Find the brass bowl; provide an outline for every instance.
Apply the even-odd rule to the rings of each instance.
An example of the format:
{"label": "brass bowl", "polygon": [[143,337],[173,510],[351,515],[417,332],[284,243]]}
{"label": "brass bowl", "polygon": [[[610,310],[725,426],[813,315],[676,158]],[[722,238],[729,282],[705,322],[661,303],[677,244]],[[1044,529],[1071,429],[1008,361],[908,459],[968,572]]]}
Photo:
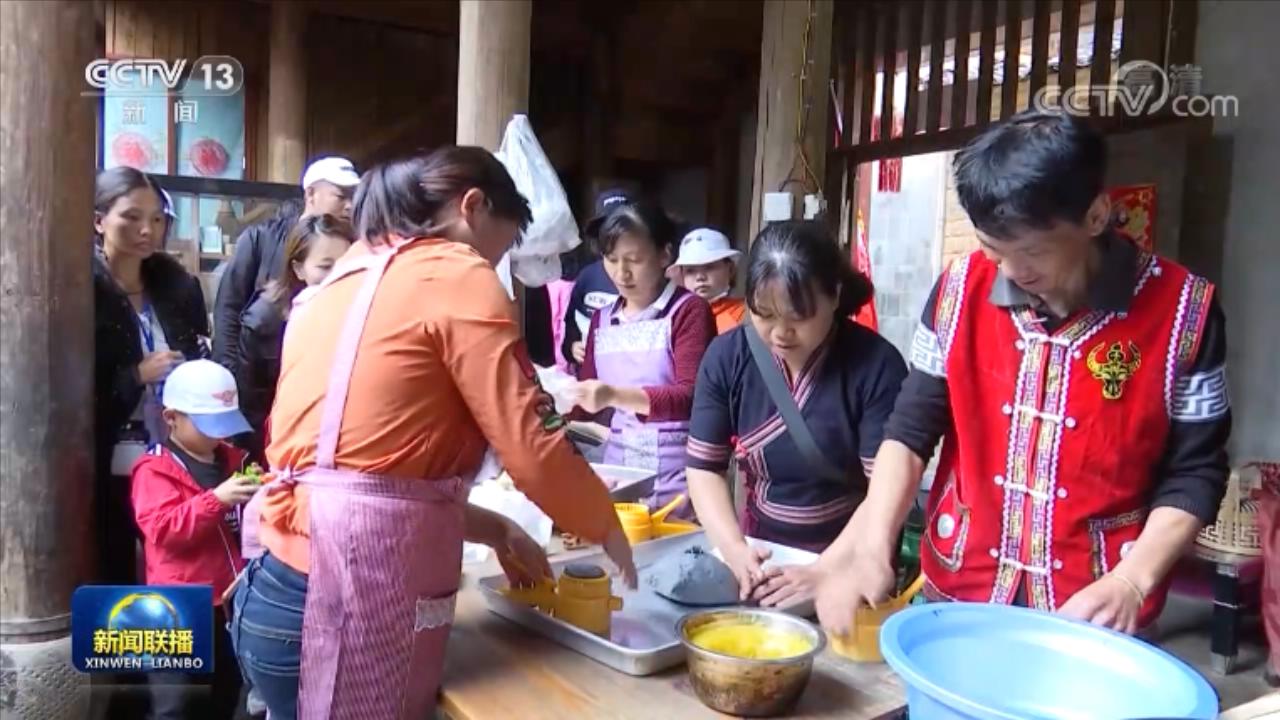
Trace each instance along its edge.
{"label": "brass bowl", "polygon": [[[677,632],[687,652],[687,662],[690,681],[699,699],[711,708],[727,714],[748,717],[766,717],[781,714],[793,707],[806,686],[810,676],[814,659],[826,646],[826,637],[815,626],[801,619],[779,612],[756,609],[720,609],[690,613],[677,623]],[[724,654],[705,649],[693,643],[690,638],[701,628],[720,623],[758,624],[804,637],[810,644],[810,649],[803,654],[781,659],[748,659]]]}

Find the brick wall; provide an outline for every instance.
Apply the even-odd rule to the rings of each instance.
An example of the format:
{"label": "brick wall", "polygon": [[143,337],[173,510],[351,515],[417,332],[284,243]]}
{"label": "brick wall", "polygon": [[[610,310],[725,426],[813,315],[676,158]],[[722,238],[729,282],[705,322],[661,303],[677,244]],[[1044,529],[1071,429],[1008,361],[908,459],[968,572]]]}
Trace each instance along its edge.
{"label": "brick wall", "polygon": [[955,153],[947,153],[945,161],[946,177],[943,205],[942,242],[941,246],[942,268],[946,267],[955,259],[978,249],[979,245],[974,234],[974,229],[967,215],[961,206],[955,190],[955,180],[951,168]]}

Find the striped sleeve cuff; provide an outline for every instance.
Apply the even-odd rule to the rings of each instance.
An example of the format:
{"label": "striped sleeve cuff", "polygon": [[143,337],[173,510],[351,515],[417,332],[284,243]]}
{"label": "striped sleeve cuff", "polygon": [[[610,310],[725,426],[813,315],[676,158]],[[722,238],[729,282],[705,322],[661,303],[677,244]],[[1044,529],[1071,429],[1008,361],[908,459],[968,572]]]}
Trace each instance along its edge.
{"label": "striped sleeve cuff", "polygon": [[721,444],[709,443],[690,436],[687,441],[686,452],[686,457],[689,467],[711,471],[721,471],[727,468],[732,454],[732,447],[727,444]]}

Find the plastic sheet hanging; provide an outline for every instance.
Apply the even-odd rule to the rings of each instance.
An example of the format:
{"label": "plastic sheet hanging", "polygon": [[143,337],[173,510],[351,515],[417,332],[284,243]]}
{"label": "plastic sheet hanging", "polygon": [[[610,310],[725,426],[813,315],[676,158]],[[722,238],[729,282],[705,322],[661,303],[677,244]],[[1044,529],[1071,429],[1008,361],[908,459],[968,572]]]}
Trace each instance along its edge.
{"label": "plastic sheet hanging", "polygon": [[508,124],[496,156],[506,167],[521,194],[528,200],[533,218],[524,233],[522,242],[509,251],[510,273],[526,287],[540,287],[561,277],[560,254],[572,250],[580,244],[579,231],[566,195],[556,172],[537,139],[527,116],[515,115]]}

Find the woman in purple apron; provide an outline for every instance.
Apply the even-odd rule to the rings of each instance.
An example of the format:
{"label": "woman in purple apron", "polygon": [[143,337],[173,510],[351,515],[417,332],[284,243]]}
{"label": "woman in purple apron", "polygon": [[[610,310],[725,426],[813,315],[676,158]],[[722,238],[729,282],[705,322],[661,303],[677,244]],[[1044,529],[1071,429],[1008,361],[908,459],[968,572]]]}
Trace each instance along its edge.
{"label": "woman in purple apron", "polygon": [[[854,271],[826,230],[815,222],[783,222],[769,225],[752,244],[747,272],[748,322],[718,337],[708,350],[698,377],[687,454],[689,487],[700,521],[739,579],[744,598],[751,594],[764,605],[786,605],[811,596],[813,576],[799,568],[776,569],[763,566],[767,552],[749,548],[747,536],[821,553],[838,536],[865,494],[870,461],[875,455],[907,368],[899,352],[876,332],[849,320],[872,296],[868,279]],[[747,497],[742,516],[736,518],[725,475],[735,452]]]}
{"label": "woman in purple apron", "polygon": [[466,504],[470,476],[479,468],[485,443],[491,443],[519,488],[567,530],[601,543],[634,587],[632,559],[604,486],[566,440],[550,399],[538,391],[508,298],[492,268],[529,218],[529,209],[500,162],[482,149],[449,147],[372,170],[357,190],[354,213],[361,236],[321,285],[299,295],[286,330],[281,377],[272,416],[273,435],[267,451],[274,477],[255,499],[245,526],[259,531],[265,554],[249,563],[235,591],[232,639],[247,678],[261,693],[274,720],[416,720],[429,716],[440,681],[460,578],[463,539],[492,545],[513,581],[532,581],[550,572],[541,550],[508,520]]}
{"label": "woman in purple apron", "polygon": [[[643,501],[655,510],[686,491],[684,457],[698,365],[715,332],[715,321],[707,302],[665,278],[678,232],[673,223],[658,206],[631,202],[614,207],[603,221],[596,237],[607,273],[619,291],[618,301],[595,312],[587,337],[586,355],[579,374],[578,405],[588,413],[609,414],[610,437],[605,449],[605,462],[657,472],[653,493]],[[685,503],[673,515],[689,519],[694,515],[691,503]]]}

